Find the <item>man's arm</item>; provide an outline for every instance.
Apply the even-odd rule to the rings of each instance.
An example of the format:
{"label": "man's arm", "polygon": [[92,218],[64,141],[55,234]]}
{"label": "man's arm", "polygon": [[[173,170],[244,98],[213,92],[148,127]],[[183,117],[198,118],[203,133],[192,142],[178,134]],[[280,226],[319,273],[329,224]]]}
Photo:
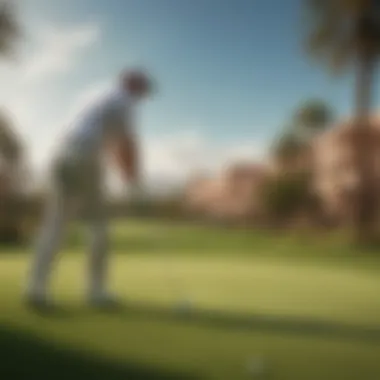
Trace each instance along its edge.
{"label": "man's arm", "polygon": [[138,183],[140,179],[140,171],[139,152],[138,145],[136,137],[129,135],[125,135],[118,138],[114,143],[112,148],[117,164],[119,167],[125,180],[134,184]]}
{"label": "man's arm", "polygon": [[112,136],[108,144],[109,152],[121,172],[124,180],[134,184],[138,182],[139,178],[140,165],[139,164],[139,148],[135,132],[134,125],[135,124],[131,113],[131,108],[126,104],[126,100],[119,93],[110,97],[105,109],[105,117],[107,128],[111,129],[110,135]]}

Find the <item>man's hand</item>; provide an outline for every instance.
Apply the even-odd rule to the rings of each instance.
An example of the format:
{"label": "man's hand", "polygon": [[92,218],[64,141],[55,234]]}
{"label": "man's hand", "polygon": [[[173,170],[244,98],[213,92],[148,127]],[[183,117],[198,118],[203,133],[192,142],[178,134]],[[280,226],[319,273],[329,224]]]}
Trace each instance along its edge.
{"label": "man's hand", "polygon": [[126,137],[118,139],[113,145],[113,153],[124,178],[127,182],[132,183],[131,187],[136,187],[135,183],[136,184],[139,180],[140,173],[140,169],[138,153],[138,147],[135,139],[130,136]]}

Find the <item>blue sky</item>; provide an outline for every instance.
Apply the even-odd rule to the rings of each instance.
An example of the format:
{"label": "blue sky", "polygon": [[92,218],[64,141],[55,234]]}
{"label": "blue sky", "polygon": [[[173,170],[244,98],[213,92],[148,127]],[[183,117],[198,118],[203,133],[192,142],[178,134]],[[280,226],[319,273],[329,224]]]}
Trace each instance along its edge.
{"label": "blue sky", "polygon": [[[141,132],[145,140],[150,170],[174,175],[190,164],[191,156],[197,156],[199,161],[224,161],[228,155],[259,156],[279,129],[283,127],[294,108],[306,97],[322,97],[332,104],[340,115],[349,112],[353,95],[352,78],[332,79],[322,68],[306,59],[302,46],[301,0],[65,0],[20,0],[20,9],[27,32],[24,61],[11,70],[20,83],[13,91],[14,95],[9,106],[16,115],[21,133],[30,141],[32,155],[38,163],[48,160],[48,151],[76,102],[105,85],[125,65],[143,64],[157,79],[160,90],[155,99],[144,106],[141,119]],[[11,76],[5,68],[0,68],[0,79],[11,81]],[[163,167],[154,170],[154,163]],[[183,152],[188,159],[179,158]],[[170,156],[170,149],[177,151]]]}

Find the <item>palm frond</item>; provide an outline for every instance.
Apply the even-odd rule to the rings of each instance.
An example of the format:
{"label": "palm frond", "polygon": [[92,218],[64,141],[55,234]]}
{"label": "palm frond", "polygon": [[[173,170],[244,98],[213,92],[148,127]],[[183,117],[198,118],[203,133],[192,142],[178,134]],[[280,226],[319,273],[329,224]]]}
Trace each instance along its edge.
{"label": "palm frond", "polygon": [[305,129],[320,129],[326,127],[334,118],[333,111],[327,103],[320,99],[310,99],[299,107],[296,111],[294,117],[294,124],[299,127]]}
{"label": "palm frond", "polygon": [[312,58],[316,58],[328,65],[333,73],[339,73],[348,66],[350,62],[362,51],[369,51],[374,57],[380,54],[380,0],[305,0],[306,10],[308,17],[308,23],[304,26],[308,31],[308,36],[306,40],[306,51]]}
{"label": "palm frond", "polygon": [[8,163],[14,163],[19,162],[21,158],[23,149],[22,150],[22,145],[18,137],[14,131],[10,122],[4,115],[0,115],[0,156]]}
{"label": "palm frond", "polygon": [[21,31],[20,26],[16,19],[14,5],[11,1],[2,1],[0,4],[0,54],[7,56],[11,56],[14,52],[15,44],[21,35]]}

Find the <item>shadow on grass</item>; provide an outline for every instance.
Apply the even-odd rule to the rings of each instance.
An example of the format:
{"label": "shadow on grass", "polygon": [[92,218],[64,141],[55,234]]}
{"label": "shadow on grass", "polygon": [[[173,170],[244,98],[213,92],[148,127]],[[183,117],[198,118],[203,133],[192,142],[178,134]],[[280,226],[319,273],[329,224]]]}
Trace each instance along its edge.
{"label": "shadow on grass", "polygon": [[138,380],[142,379],[147,380],[155,380],[196,379],[196,377],[185,374],[172,373],[157,369],[144,367],[133,362],[120,364],[112,363],[81,353],[65,349],[57,345],[50,344],[39,339],[28,333],[22,332],[18,330],[0,327],[0,377],[6,379],[41,379],[45,380],[60,379],[65,380],[70,379],[77,380]]}
{"label": "shadow on grass", "polygon": [[[229,313],[221,311],[210,311],[199,309],[187,309],[162,307],[158,306],[138,303],[131,303],[119,309],[104,311],[96,311],[99,313],[108,313],[110,317],[123,318],[127,319],[136,318],[144,320],[154,320],[158,321],[187,323],[208,328],[243,330],[293,335],[312,336],[319,338],[355,341],[360,341],[377,345],[380,345],[380,326],[369,327],[357,325],[352,325],[335,322],[316,320],[293,316],[279,316],[260,314],[245,314]],[[79,318],[95,312],[87,309],[75,310],[67,309],[49,316],[55,318]]]}

